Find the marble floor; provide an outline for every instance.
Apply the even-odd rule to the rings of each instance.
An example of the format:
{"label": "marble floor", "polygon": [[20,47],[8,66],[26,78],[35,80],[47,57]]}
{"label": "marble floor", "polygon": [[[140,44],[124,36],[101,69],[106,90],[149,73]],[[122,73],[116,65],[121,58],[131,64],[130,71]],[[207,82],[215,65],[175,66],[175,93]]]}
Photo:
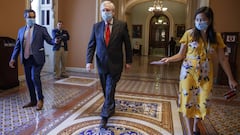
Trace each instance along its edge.
{"label": "marble floor", "polygon": [[[160,59],[158,57],[134,56],[134,61],[131,69],[123,72],[122,77],[117,86],[115,98],[116,98],[116,112],[110,119],[108,123],[108,129],[103,131],[98,128],[100,119],[99,114],[104,99],[101,90],[98,77],[96,73],[76,72],[69,72],[70,77],[65,79],[57,80],[53,80],[53,73],[42,72],[43,92],[45,97],[43,110],[37,112],[35,107],[24,109],[21,107],[30,100],[24,80],[20,82],[20,86],[6,90],[0,90],[0,135],[70,135],[68,134],[77,135],[102,135],[100,134],[118,135],[185,135],[185,124],[181,116],[177,111],[177,104],[176,106],[179,76],[180,63],[173,63],[159,66],[153,65],[149,65],[150,61]],[[222,95],[228,90],[228,86],[215,85],[212,94],[211,103],[212,103],[210,115],[205,118],[199,125],[202,135],[240,135],[240,95],[230,101],[226,101]]]}

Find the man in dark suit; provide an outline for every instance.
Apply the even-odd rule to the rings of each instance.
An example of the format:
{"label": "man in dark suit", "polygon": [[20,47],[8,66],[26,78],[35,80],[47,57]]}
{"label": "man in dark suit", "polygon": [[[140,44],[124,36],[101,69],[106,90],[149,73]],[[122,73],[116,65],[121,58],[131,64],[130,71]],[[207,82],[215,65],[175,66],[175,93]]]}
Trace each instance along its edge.
{"label": "man in dark suit", "polygon": [[65,67],[67,54],[68,50],[68,46],[67,42],[70,38],[68,31],[63,29],[63,23],[62,21],[58,21],[57,26],[57,28],[53,29],[52,32],[52,37],[57,40],[57,45],[56,43],[53,47],[54,55],[54,65],[55,79],[60,79],[60,77],[62,77],[64,78],[69,76],[66,73]]}
{"label": "man in dark suit", "polygon": [[19,53],[20,53],[21,62],[22,64],[23,62],[26,81],[28,88],[30,96],[30,102],[23,106],[23,108],[37,106],[36,110],[41,110],[43,107],[43,99],[44,97],[42,91],[42,86],[40,76],[41,71],[45,62],[44,40],[48,43],[53,45],[54,44],[52,39],[48,33],[46,28],[39,25],[35,24],[35,11],[30,9],[28,9],[24,11],[24,17],[26,21],[26,26],[23,27],[19,29],[15,47],[14,48],[9,65],[11,68],[15,68],[14,64],[17,60]]}
{"label": "man in dark suit", "polygon": [[109,117],[113,115],[115,111],[115,98],[114,100],[116,84],[120,79],[123,68],[123,42],[125,46],[126,66],[127,69],[131,67],[132,59],[132,52],[127,25],[126,23],[113,18],[115,7],[113,3],[109,1],[105,1],[101,4],[101,8],[100,8],[103,21],[94,24],[90,40],[88,44],[86,60],[86,70],[90,71],[93,67],[93,56],[96,49],[96,61],[99,75],[105,100],[102,108],[101,115],[102,119],[100,124],[100,128],[105,128]]}

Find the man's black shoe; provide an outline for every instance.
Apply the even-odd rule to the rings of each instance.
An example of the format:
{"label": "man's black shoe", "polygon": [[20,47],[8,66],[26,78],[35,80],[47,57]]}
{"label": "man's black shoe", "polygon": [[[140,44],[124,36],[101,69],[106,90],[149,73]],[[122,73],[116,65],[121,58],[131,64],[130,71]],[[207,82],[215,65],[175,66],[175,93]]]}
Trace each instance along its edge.
{"label": "man's black shoe", "polygon": [[100,129],[103,128],[103,129],[107,129],[107,124],[108,118],[102,117],[101,121],[100,122]]}

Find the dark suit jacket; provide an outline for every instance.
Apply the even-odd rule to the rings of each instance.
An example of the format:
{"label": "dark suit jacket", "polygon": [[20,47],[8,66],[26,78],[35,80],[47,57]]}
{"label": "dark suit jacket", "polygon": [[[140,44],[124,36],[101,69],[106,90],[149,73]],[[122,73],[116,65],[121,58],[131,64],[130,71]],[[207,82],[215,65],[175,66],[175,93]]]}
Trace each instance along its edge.
{"label": "dark suit jacket", "polygon": [[107,48],[106,46],[104,37],[105,23],[106,22],[102,21],[93,25],[92,33],[88,44],[86,60],[87,63],[92,63],[95,50],[96,50],[96,60],[99,74],[100,73],[110,73],[112,74],[121,73],[123,69],[123,54],[124,56],[123,49],[123,45],[125,45],[125,49],[126,63],[132,63],[132,50],[128,31],[127,24],[124,22],[114,19],[113,21],[109,44]]}
{"label": "dark suit jacket", "polygon": [[[70,38],[69,34],[66,30],[62,30],[62,32],[58,29],[54,29],[52,32],[53,41],[55,38],[59,38],[62,40],[60,41],[64,43],[64,50],[67,51],[68,51],[68,47],[67,44],[68,46],[67,42]],[[54,52],[55,50],[59,50],[61,46],[62,45],[57,44],[56,43],[53,47]]]}
{"label": "dark suit jacket", "polygon": [[[48,30],[44,27],[36,24],[34,24],[33,34],[32,36],[32,40],[31,44],[32,52],[33,57],[37,64],[41,64],[41,65],[45,63],[45,55],[44,44],[44,40],[49,44],[54,44],[52,41],[52,39],[47,31]],[[28,26],[23,26],[25,27],[20,28],[18,32],[18,36],[16,41],[16,45],[15,46],[12,54],[11,59],[13,59],[16,61],[19,54],[20,53],[21,62],[23,63],[24,55],[24,34],[27,27]]]}

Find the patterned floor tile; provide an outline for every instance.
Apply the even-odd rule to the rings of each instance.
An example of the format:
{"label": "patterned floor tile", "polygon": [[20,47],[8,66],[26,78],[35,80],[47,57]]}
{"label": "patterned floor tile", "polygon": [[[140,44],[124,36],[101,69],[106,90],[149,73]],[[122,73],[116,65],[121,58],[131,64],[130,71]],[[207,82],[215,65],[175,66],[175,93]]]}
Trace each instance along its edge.
{"label": "patterned floor tile", "polygon": [[68,78],[62,79],[55,82],[55,84],[63,84],[72,85],[85,86],[89,86],[93,85],[98,82],[98,79],[94,78],[84,77],[75,76],[71,76]]}
{"label": "patterned floor tile", "polygon": [[42,117],[57,108],[59,108],[65,105],[78,96],[87,92],[86,89],[82,89],[78,87],[72,87],[60,85],[53,85],[52,81],[47,80],[49,81],[43,81],[43,85],[44,105],[43,110],[37,112],[35,107],[32,107],[24,109],[21,107],[25,104],[29,102],[29,96],[27,91],[23,84],[23,88],[18,91],[14,94],[8,95],[9,96],[0,97],[0,109],[1,107],[0,116],[0,120],[1,118],[0,125],[0,134],[2,135],[10,133],[18,134],[17,133],[22,131],[24,128],[29,126],[34,123]]}
{"label": "patterned floor tile", "polygon": [[221,104],[215,102],[214,105],[211,106],[211,112],[209,116],[207,117],[211,123],[214,127],[218,134],[223,135],[236,135],[240,134],[240,122],[239,124],[240,118],[240,106],[236,106]]}
{"label": "patterned floor tile", "polygon": [[[182,134],[182,130],[179,117],[175,114],[178,114],[176,107],[176,102],[169,100],[163,100],[151,98],[134,96],[120,95],[116,95],[116,112],[113,117],[109,118],[108,128],[104,133],[122,134],[127,133],[133,133],[141,135],[150,134],[169,135],[174,133],[180,135]],[[70,116],[64,121],[51,131],[47,134],[82,134],[84,133],[99,134],[102,132],[99,128],[99,122],[100,118],[99,116],[103,99],[102,94],[99,94],[85,105]],[[174,123],[172,122],[174,118]]]}

